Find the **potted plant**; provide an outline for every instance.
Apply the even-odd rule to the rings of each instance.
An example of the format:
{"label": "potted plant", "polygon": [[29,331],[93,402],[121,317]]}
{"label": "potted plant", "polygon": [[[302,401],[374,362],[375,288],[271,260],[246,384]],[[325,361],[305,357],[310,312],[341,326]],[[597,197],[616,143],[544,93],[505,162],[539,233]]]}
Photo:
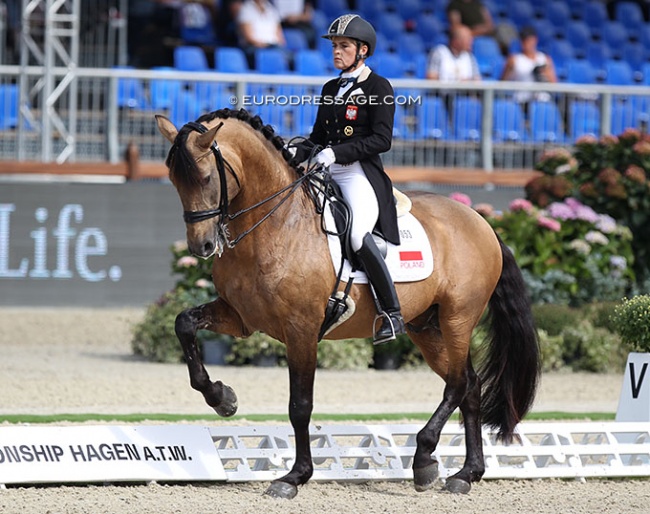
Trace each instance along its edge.
{"label": "potted plant", "polygon": [[234,338],[232,345],[230,354],[226,357],[226,361],[231,364],[238,365],[246,365],[250,364],[262,367],[271,367],[277,365],[281,359],[285,357],[286,353],[284,344],[262,332],[256,332],[246,338]]}
{"label": "potted plant", "polygon": [[639,295],[629,299],[624,299],[622,303],[614,309],[613,323],[623,342],[631,350],[628,356],[623,385],[616,417],[616,421],[650,421],[650,295]]}

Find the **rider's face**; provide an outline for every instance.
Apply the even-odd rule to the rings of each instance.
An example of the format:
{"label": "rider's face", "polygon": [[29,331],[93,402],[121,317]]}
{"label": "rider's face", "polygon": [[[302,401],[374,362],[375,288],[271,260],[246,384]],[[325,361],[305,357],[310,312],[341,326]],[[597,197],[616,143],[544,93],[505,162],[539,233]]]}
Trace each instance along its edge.
{"label": "rider's face", "polygon": [[[356,41],[350,38],[339,36],[332,38],[333,63],[335,68],[342,70],[347,68],[352,65],[355,61],[357,53],[357,46]],[[361,55],[367,53],[367,46],[362,43],[360,51]]]}

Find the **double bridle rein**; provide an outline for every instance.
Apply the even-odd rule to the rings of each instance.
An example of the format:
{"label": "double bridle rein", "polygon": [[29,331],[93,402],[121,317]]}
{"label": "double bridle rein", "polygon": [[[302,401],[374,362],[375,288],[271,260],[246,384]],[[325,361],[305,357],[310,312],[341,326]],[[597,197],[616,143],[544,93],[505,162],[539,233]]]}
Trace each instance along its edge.
{"label": "double bridle rein", "polygon": [[[183,218],[185,223],[192,224],[208,220],[214,217],[218,217],[217,251],[219,258],[223,252],[224,244],[229,248],[234,248],[242,239],[253,231],[267,219],[304,183],[313,177],[319,169],[313,167],[283,188],[253,205],[242,209],[232,214],[229,213],[229,199],[227,181],[227,170],[233,177],[240,188],[241,184],[233,168],[223,156],[215,137],[210,148],[215,158],[220,184],[220,196],[217,208],[197,211],[183,211]],[[234,238],[230,239],[226,223],[265,204],[288,191],[288,193],[266,214],[249,228]],[[203,125],[196,122],[188,122],[185,126],[202,134],[209,130]]]}

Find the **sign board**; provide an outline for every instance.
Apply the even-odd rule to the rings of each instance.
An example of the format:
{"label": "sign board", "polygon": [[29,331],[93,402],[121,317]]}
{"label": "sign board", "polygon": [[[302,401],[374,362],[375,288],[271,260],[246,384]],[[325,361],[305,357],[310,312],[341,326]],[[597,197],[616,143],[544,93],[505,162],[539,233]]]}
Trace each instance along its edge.
{"label": "sign board", "polygon": [[628,356],[625,371],[624,379],[619,401],[616,417],[616,421],[641,421],[650,422],[650,353],[641,353],[631,352]]}
{"label": "sign board", "polygon": [[182,205],[172,185],[160,183],[91,184],[69,183],[13,183],[0,183],[0,306],[58,306],[116,307],[149,305],[174,286],[175,280],[171,272],[171,246],[176,241],[185,239],[185,225],[182,218]]}
{"label": "sign board", "polygon": [[0,426],[0,484],[25,483],[41,483],[144,481],[226,480],[226,475],[208,428],[199,426],[160,426]]}

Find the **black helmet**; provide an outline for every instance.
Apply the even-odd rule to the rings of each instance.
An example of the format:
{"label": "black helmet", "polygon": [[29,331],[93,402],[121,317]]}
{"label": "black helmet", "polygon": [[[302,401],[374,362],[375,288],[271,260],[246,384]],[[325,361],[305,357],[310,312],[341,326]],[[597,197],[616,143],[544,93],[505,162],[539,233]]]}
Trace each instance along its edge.
{"label": "black helmet", "polygon": [[356,14],[347,14],[339,17],[330,24],[327,34],[321,36],[328,39],[339,36],[351,38],[364,43],[368,46],[367,58],[373,53],[376,47],[376,33],[371,24]]}

